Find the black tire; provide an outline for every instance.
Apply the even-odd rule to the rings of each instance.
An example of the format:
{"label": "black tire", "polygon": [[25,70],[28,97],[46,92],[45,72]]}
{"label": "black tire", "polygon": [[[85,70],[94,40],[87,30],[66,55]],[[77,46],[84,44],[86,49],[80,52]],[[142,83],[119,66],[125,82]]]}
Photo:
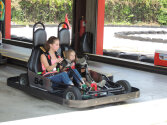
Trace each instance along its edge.
{"label": "black tire", "polygon": [[69,87],[65,90],[63,94],[63,98],[67,100],[82,100],[82,96],[80,91],[77,87],[71,86]]}
{"label": "black tire", "polygon": [[131,92],[132,88],[129,82],[125,80],[119,80],[121,81],[117,81],[116,84],[118,84],[122,86],[125,90],[124,93],[128,93]]}
{"label": "black tire", "polygon": [[19,80],[19,84],[23,86],[28,86],[28,75],[26,74],[21,74]]}

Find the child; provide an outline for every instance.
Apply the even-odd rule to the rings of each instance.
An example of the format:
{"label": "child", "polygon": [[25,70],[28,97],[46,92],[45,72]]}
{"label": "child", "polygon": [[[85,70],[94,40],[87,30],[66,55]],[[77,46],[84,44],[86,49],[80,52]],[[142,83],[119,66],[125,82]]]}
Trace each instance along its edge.
{"label": "child", "polygon": [[[101,87],[103,87],[106,83],[106,81],[104,80],[100,81],[102,82],[96,83],[95,82],[91,80],[90,79],[91,83],[88,83],[84,77],[83,79],[77,70],[76,68],[75,70],[75,65],[77,58],[76,59],[76,54],[74,50],[71,49],[67,51],[66,50],[65,57],[70,63],[71,61],[71,67],[74,71],[79,77],[81,81],[85,81],[85,82],[88,87],[97,86],[97,85]],[[72,72],[68,72],[69,76],[71,73]],[[82,71],[85,72],[85,70]]]}
{"label": "child", "polygon": [[[67,71],[68,75],[73,77],[75,81],[76,82],[80,84],[81,87],[83,83],[84,85],[85,83],[83,79],[77,69],[75,69],[76,55],[75,51],[71,49],[69,50],[65,53],[65,57],[68,61],[69,62],[71,63],[71,67],[75,73],[75,74],[71,71],[68,69],[64,69]],[[77,77],[78,75],[78,79]]]}

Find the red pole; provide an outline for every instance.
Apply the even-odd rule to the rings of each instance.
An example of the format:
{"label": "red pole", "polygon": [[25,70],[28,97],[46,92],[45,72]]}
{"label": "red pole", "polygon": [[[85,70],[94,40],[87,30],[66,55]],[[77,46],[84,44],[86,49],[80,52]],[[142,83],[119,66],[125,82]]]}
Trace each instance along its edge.
{"label": "red pole", "polygon": [[5,37],[6,39],[10,39],[11,37],[11,0],[5,0]]}
{"label": "red pole", "polygon": [[97,12],[98,10],[97,15],[97,35],[96,50],[96,54],[101,55],[103,55],[103,44],[104,30],[104,21],[105,7],[105,0],[98,0],[98,8]]}

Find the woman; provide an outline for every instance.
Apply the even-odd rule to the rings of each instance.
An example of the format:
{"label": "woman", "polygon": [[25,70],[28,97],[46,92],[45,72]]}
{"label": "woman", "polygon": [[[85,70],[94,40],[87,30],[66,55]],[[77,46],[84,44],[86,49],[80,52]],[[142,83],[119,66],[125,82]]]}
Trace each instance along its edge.
{"label": "woman", "polygon": [[[42,70],[46,72],[44,75],[44,76],[49,73],[57,72],[56,66],[60,63],[61,63],[63,59],[62,58],[57,56],[56,53],[59,48],[59,39],[56,37],[53,36],[49,38],[45,45],[45,48],[48,53],[48,58],[46,55],[47,54],[42,54],[41,57]],[[73,85],[73,83],[66,72],[62,72],[60,73],[59,73],[55,75],[47,77],[47,78],[56,83],[63,83],[69,85]],[[49,56],[51,63],[52,64],[49,64],[48,59]],[[56,86],[56,84],[52,85],[55,86]]]}

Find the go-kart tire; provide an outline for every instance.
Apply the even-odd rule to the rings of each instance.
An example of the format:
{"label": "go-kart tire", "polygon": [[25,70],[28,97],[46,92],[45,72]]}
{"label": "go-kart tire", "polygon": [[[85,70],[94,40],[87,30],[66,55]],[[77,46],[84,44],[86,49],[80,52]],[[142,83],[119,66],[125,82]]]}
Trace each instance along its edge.
{"label": "go-kart tire", "polygon": [[63,94],[63,98],[67,100],[82,100],[82,96],[80,91],[77,87],[71,86],[69,87],[65,90]]}
{"label": "go-kart tire", "polygon": [[129,82],[125,80],[120,80],[115,83],[118,84],[122,86],[125,90],[124,93],[128,93],[131,92],[132,88]]}
{"label": "go-kart tire", "polygon": [[21,74],[19,78],[19,84],[23,86],[28,86],[28,75],[26,74]]}

